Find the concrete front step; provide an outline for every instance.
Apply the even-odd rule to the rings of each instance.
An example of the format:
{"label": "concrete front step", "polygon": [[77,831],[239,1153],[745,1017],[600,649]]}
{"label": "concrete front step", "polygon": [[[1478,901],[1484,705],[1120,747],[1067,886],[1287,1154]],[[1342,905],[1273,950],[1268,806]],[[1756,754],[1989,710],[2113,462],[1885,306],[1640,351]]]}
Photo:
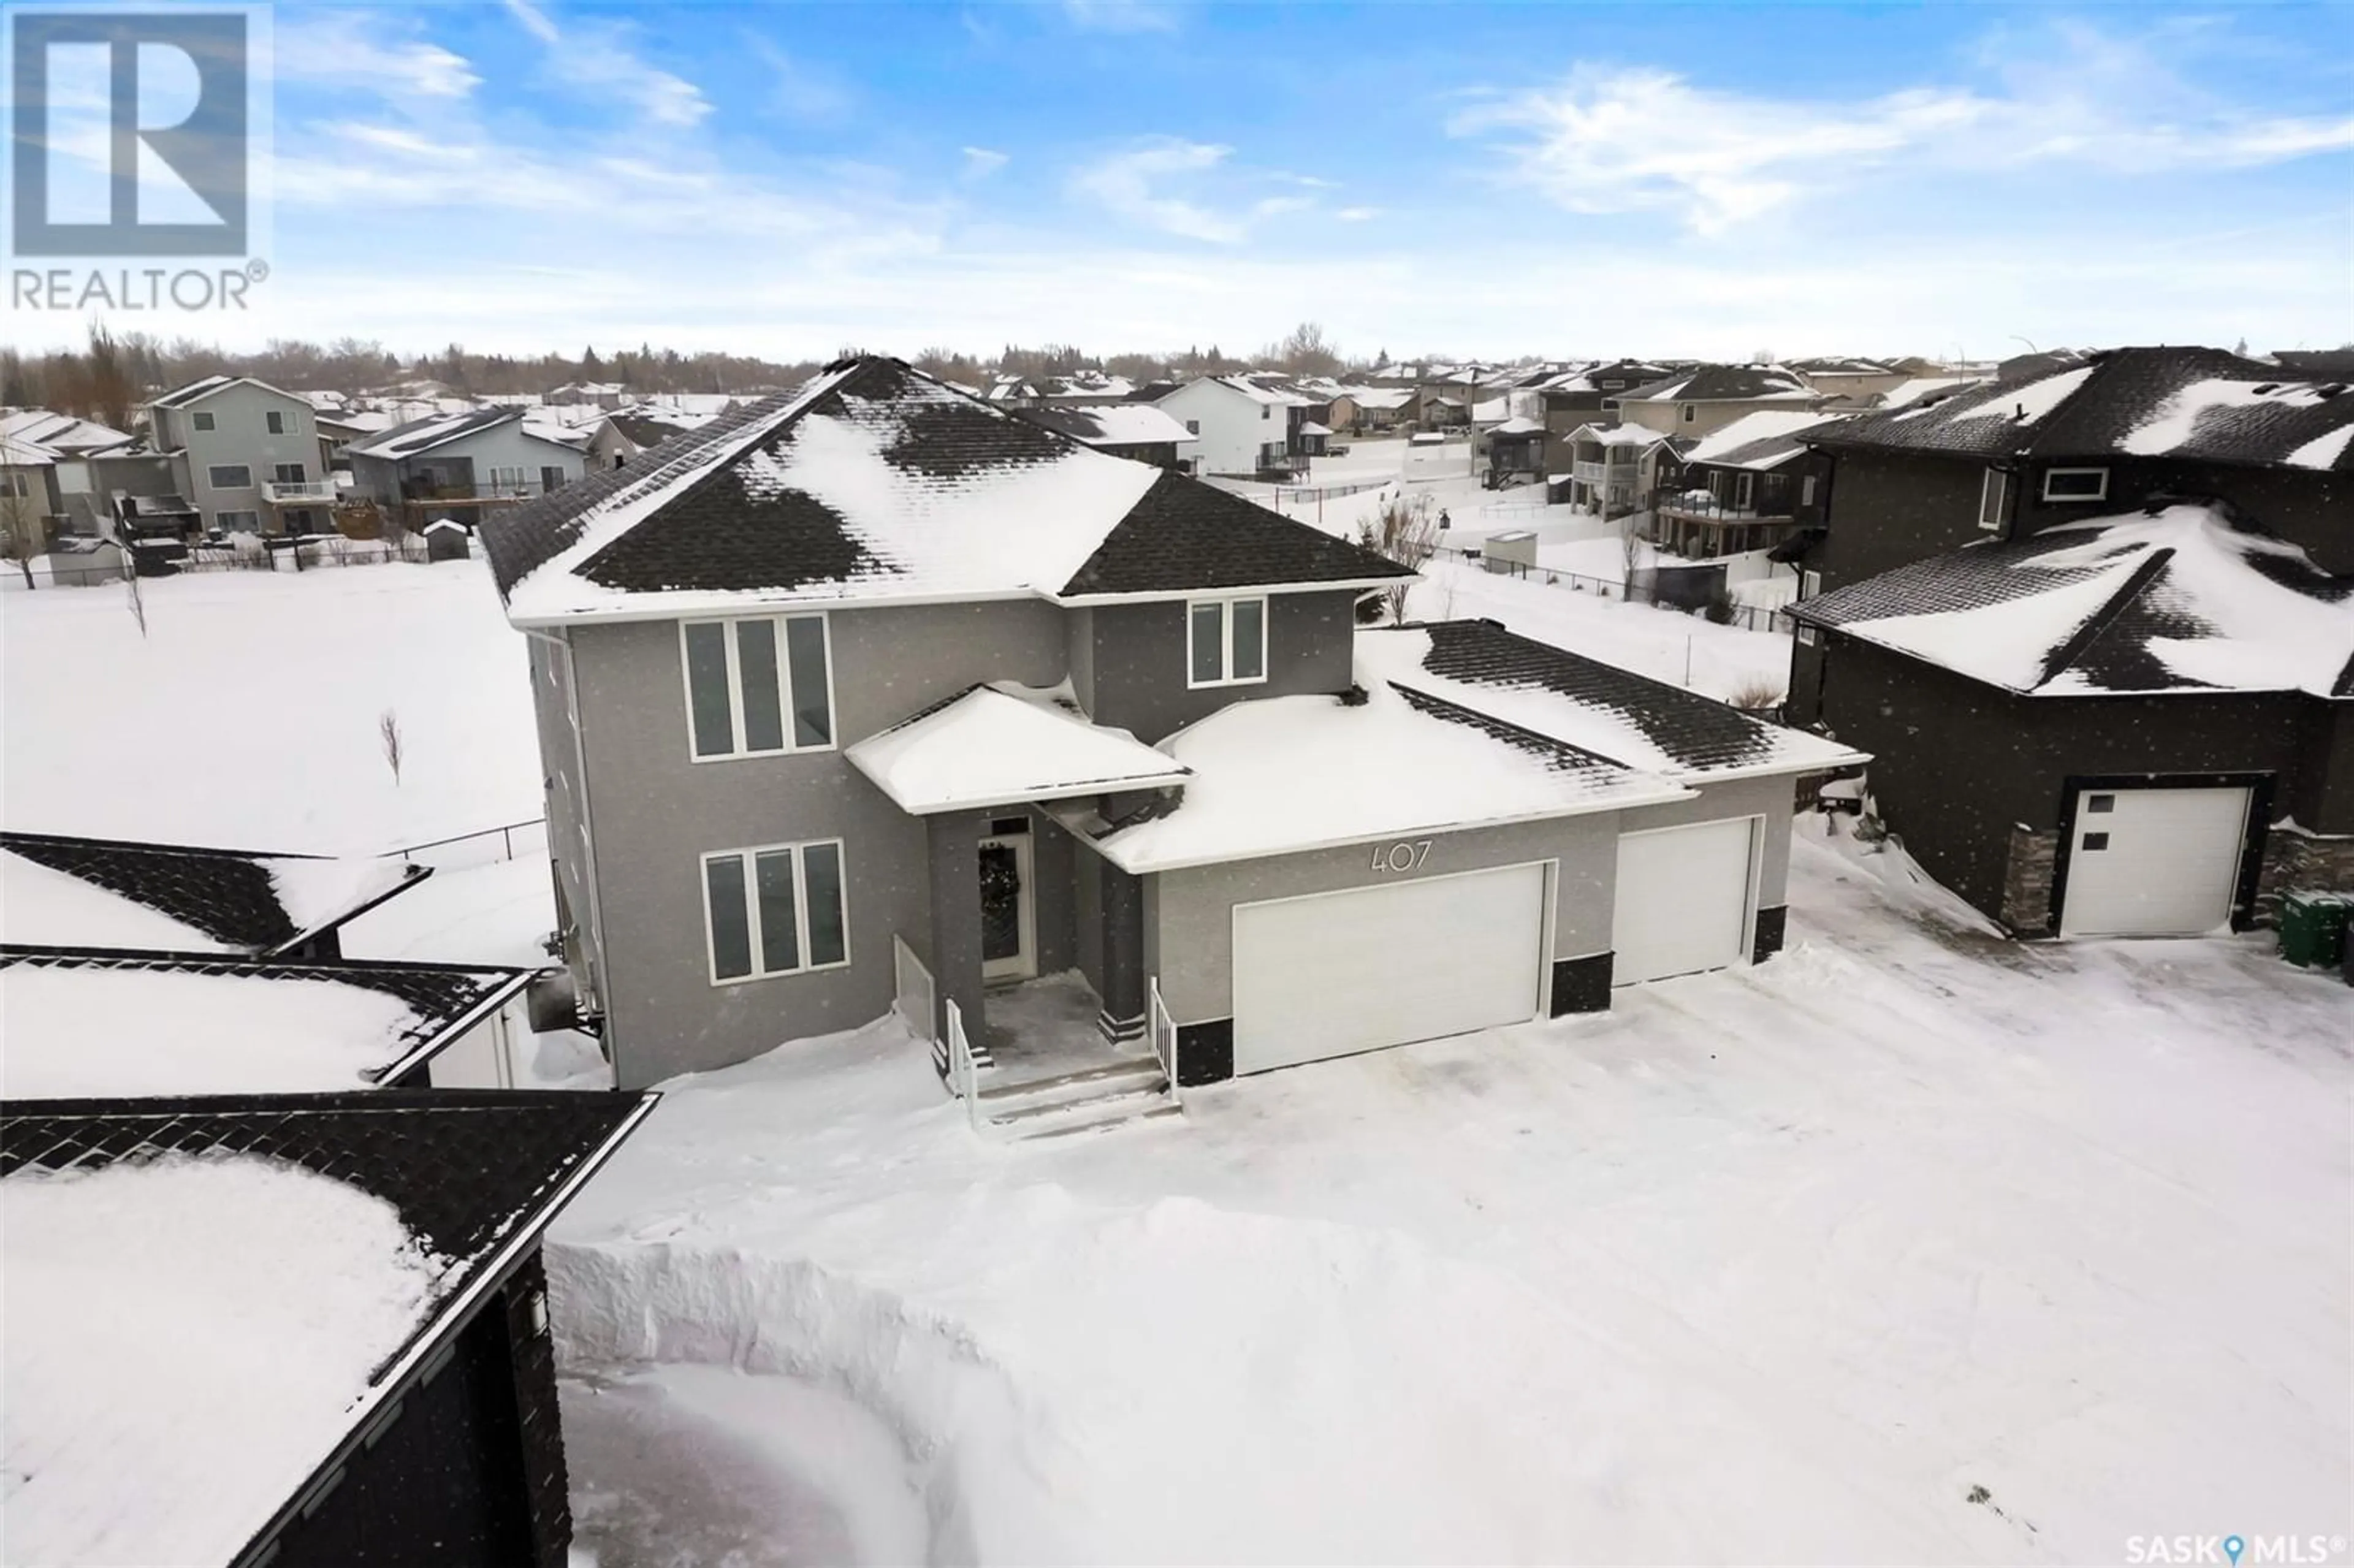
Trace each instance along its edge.
{"label": "concrete front step", "polygon": [[1180,1117],[1182,1107],[1165,1098],[1149,1108],[1055,1124],[1016,1135],[1023,1140],[1038,1140],[1108,1131],[1119,1128]]}
{"label": "concrete front step", "polygon": [[1148,1054],[1044,1078],[984,1084],[977,1092],[983,1105],[1006,1102],[1027,1104],[1106,1088],[1129,1082],[1166,1082],[1158,1060]]}
{"label": "concrete front step", "polygon": [[1168,1100],[1164,1080],[1136,1084],[1124,1083],[1092,1094],[1026,1104],[989,1113],[985,1119],[991,1127],[1017,1131],[1061,1118],[1070,1118],[1109,1110],[1130,1115]]}

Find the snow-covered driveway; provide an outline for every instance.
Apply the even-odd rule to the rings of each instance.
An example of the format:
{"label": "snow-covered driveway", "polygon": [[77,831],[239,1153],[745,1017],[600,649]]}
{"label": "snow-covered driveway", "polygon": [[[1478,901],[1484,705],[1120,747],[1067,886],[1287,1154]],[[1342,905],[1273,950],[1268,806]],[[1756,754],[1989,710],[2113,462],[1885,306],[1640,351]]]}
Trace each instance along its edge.
{"label": "snow-covered driveway", "polygon": [[[1792,950],[1763,968],[1620,992],[1616,1012],[1299,1069],[1193,1095],[1183,1125],[1011,1149],[976,1145],[917,1048],[879,1025],[684,1083],[561,1224],[552,1255],[567,1359],[599,1377],[655,1364],[743,1369],[736,1394],[694,1386],[686,1431],[737,1430],[737,1455],[778,1454],[779,1495],[831,1487],[874,1542],[920,1523],[936,1561],[2124,1561],[2136,1535],[2349,1534],[2354,1393],[2354,990],[2281,966],[2264,939],[2020,948],[1981,935],[1934,893],[1886,879],[1893,859],[1852,857],[1807,822],[1793,865]],[[889,1474],[808,1471],[765,1425],[807,1421],[812,1393],[866,1411],[896,1445]],[[640,1514],[663,1509],[662,1455],[647,1446]]]}

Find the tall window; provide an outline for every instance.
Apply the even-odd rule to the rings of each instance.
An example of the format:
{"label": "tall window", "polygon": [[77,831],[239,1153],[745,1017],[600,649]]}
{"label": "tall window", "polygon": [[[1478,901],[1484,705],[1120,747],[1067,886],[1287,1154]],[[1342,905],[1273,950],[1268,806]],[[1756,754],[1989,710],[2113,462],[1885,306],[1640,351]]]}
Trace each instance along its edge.
{"label": "tall window", "polygon": [[1191,601],[1188,607],[1188,684],[1193,687],[1257,683],[1266,680],[1267,629],[1267,600],[1261,597]]}
{"label": "tall window", "polygon": [[246,465],[211,465],[208,469],[208,480],[211,487],[219,490],[249,488],[252,483],[250,469]]}
{"label": "tall window", "polygon": [[305,465],[299,463],[281,463],[274,465],[273,479],[277,483],[301,483],[306,482]]}
{"label": "tall window", "polygon": [[270,434],[282,434],[286,432],[286,416],[282,411],[271,410],[265,413],[266,428]]}
{"label": "tall window", "polygon": [[548,465],[540,468],[540,482],[543,493],[552,492],[561,487],[566,482],[565,470],[559,466]]}
{"label": "tall window", "polygon": [[1821,573],[1818,570],[1806,570],[1801,573],[1800,599],[1808,599],[1819,596],[1821,591]]}
{"label": "tall window", "polygon": [[827,748],[834,743],[827,620],[821,614],[683,622],[682,633],[692,757],[697,760]]}
{"label": "tall window", "polygon": [[709,971],[714,985],[848,965],[843,844],[835,840],[706,853],[702,859]]}
{"label": "tall window", "polygon": [[1800,501],[1803,505],[1812,505],[1816,499],[1818,481],[1818,476],[1810,473],[1802,477]]}
{"label": "tall window", "polygon": [[2008,474],[1999,469],[1988,468],[1984,471],[1978,526],[1983,530],[1994,531],[2002,528],[2007,509]]}

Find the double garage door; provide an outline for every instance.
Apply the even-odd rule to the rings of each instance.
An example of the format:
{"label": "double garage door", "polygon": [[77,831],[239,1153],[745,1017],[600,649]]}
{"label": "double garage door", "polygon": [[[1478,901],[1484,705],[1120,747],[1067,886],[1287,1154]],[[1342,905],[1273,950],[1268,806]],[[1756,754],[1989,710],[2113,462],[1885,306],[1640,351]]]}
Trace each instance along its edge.
{"label": "double garage door", "polygon": [[2251,790],[2245,787],[2143,788],[2079,791],[2076,800],[2062,904],[2061,933],[2063,937],[2202,935],[2228,926],[2235,905],[2248,832]]}

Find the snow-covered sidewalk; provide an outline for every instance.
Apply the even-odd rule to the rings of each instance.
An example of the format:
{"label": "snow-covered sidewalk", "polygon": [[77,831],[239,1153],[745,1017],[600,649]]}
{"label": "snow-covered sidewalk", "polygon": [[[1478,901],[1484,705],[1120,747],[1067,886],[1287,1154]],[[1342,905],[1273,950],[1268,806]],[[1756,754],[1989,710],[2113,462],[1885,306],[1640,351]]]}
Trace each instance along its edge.
{"label": "snow-covered sidewalk", "polygon": [[[1620,992],[1615,1012],[1302,1068],[1192,1095],[1183,1124],[1043,1146],[979,1146],[914,1044],[885,1024],[684,1082],[562,1224],[551,1253],[564,1353],[578,1377],[695,1378],[675,1422],[641,1422],[636,1476],[598,1467],[614,1517],[661,1517],[677,1467],[660,1437],[727,1431],[730,1466],[773,1464],[776,1496],[833,1491],[868,1541],[889,1540],[920,1510],[933,1561],[2114,1561],[2136,1534],[2348,1533],[2354,1250],[2354,991],[2278,963],[2267,939],[2020,947],[1988,937],[1889,857],[1856,857],[1804,822],[1794,862],[1792,949],[1765,967]],[[816,1401],[864,1412],[892,1458],[848,1478],[782,1438]]]}

